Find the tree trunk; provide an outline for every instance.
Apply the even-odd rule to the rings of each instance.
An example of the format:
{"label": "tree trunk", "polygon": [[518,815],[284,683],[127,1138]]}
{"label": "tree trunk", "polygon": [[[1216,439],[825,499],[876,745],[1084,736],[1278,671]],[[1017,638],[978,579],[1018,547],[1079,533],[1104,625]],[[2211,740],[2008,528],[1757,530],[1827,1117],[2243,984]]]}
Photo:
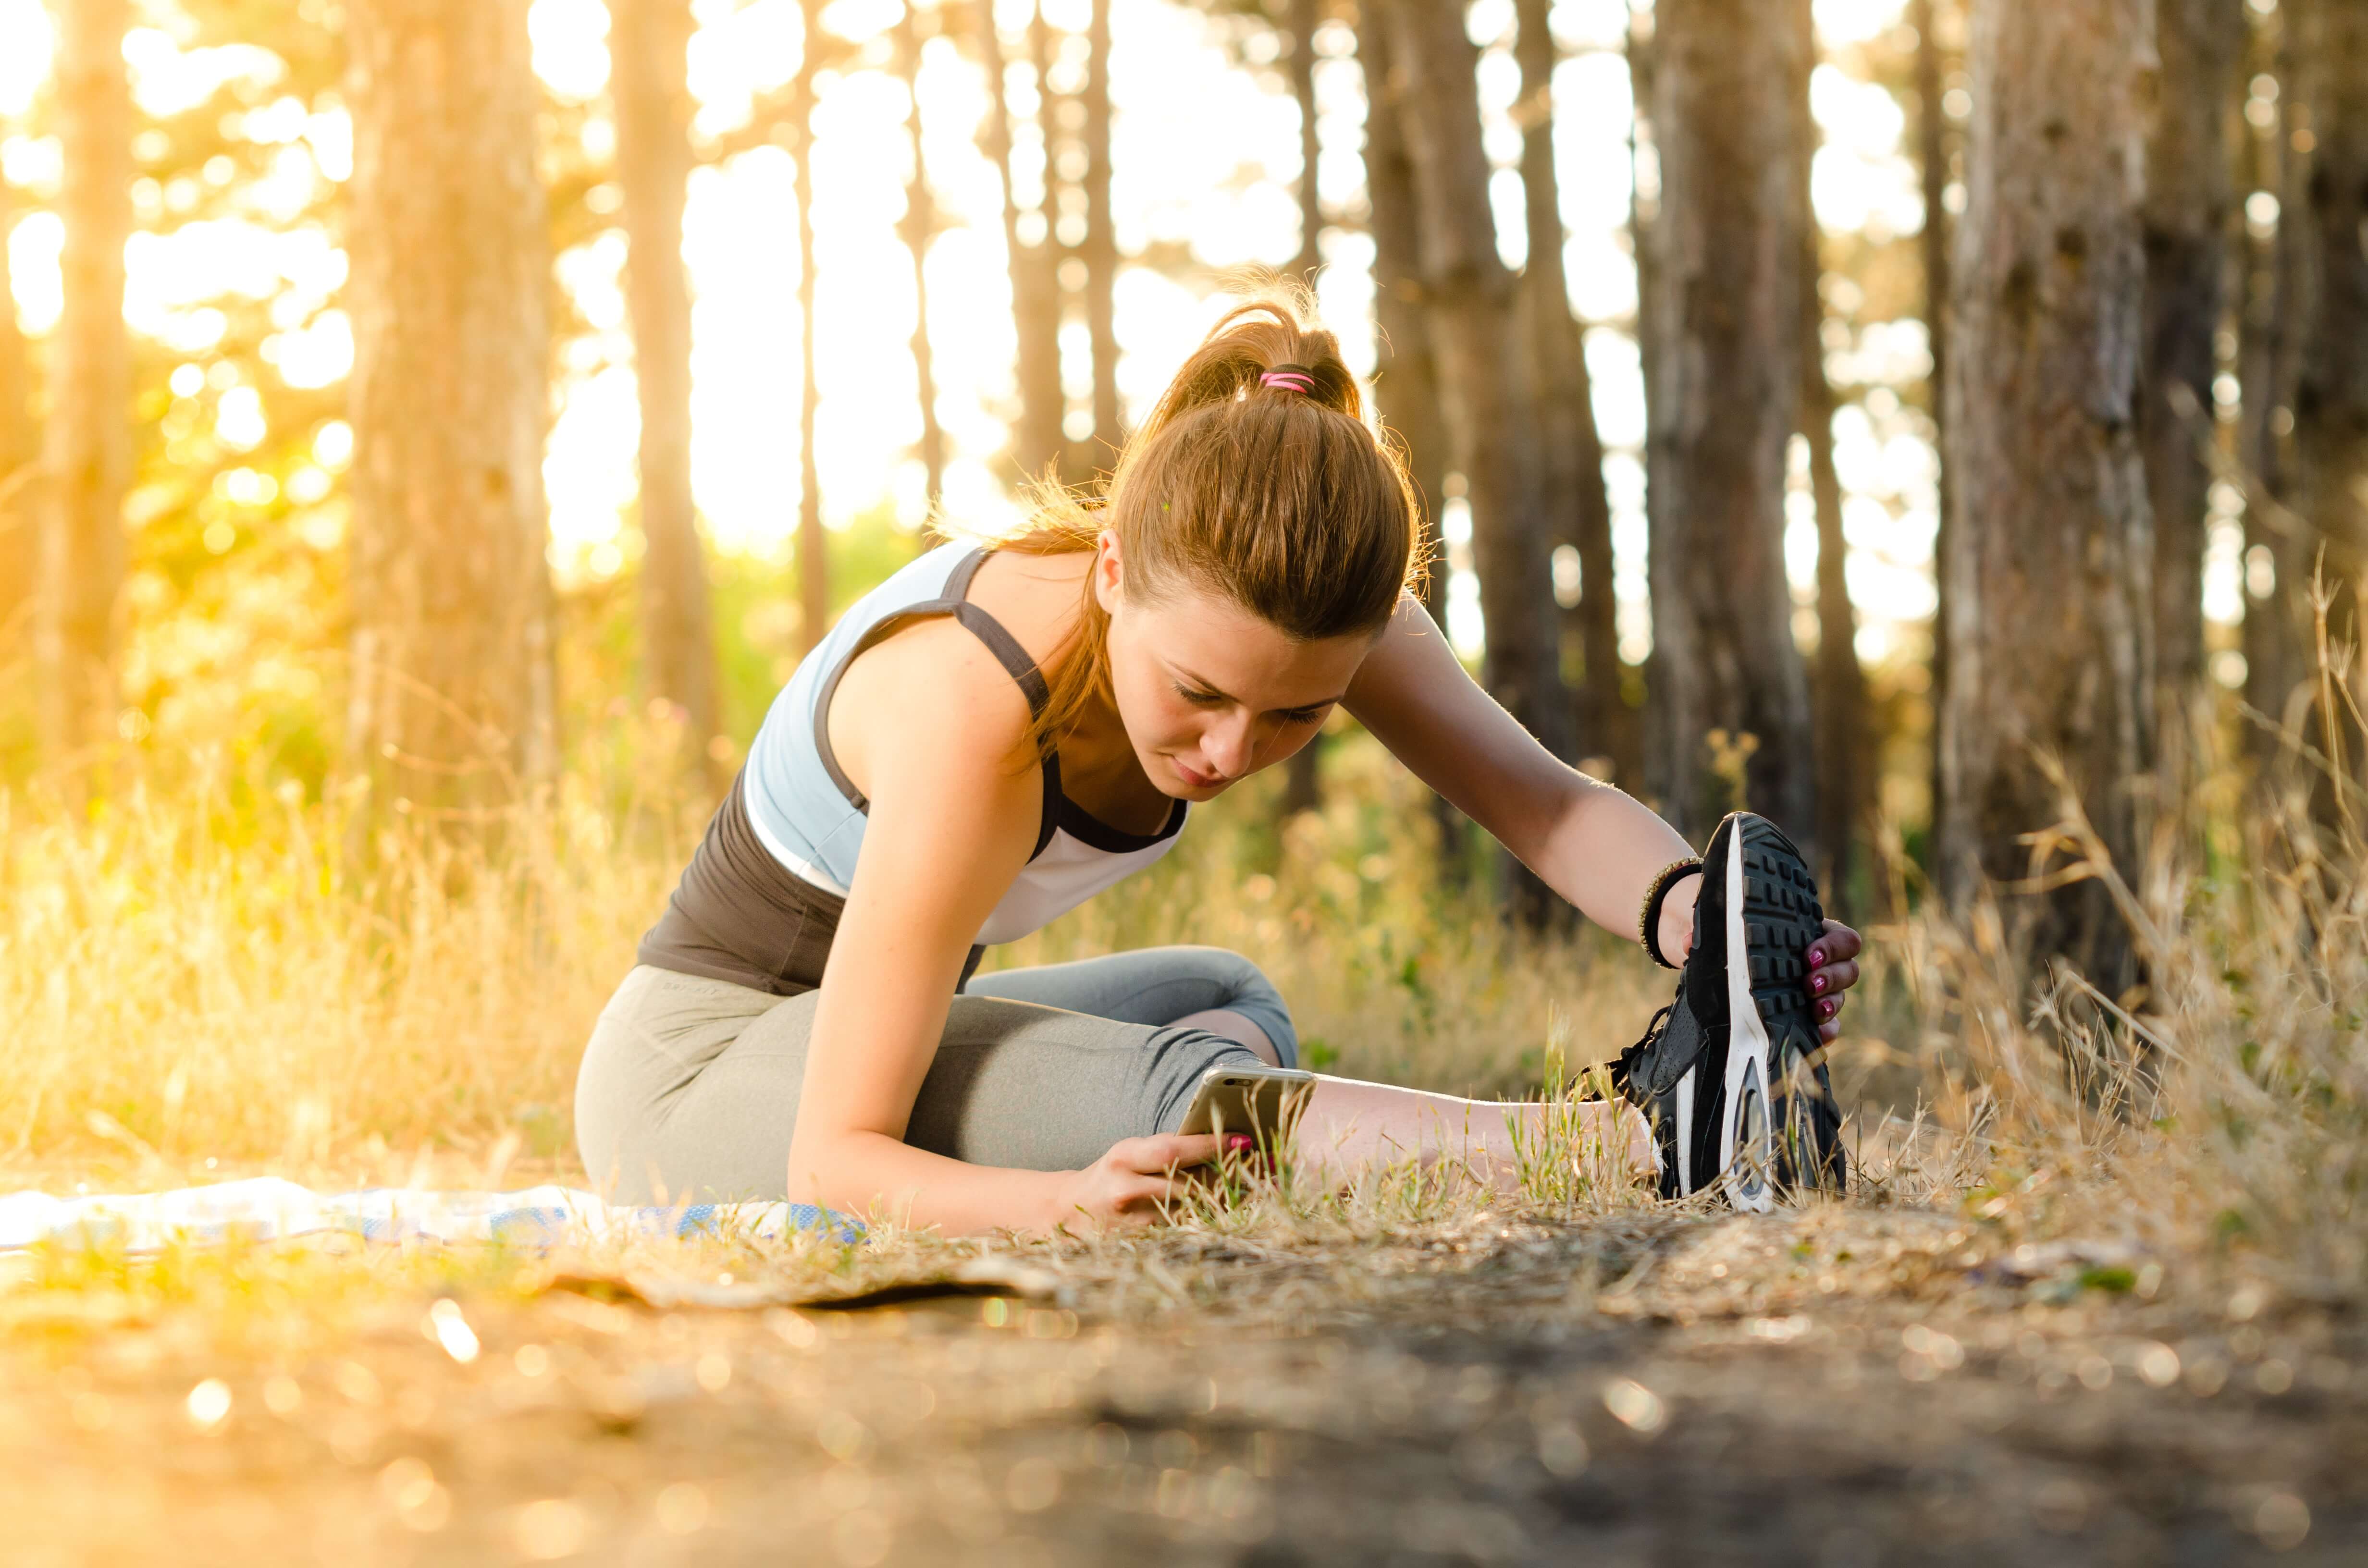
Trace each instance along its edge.
{"label": "tree trunk", "polygon": [[1797,103],[1804,93],[1809,51],[1788,12],[1746,0],[1665,0],[1656,10],[1654,125],[1661,193],[1655,226],[1652,357],[1656,370],[1650,442],[1655,678],[1648,759],[1671,821],[1687,834],[1705,834],[1723,811],[1741,802],[1782,824],[1816,864],[1815,749],[1805,671],[1790,627],[1793,608],[1782,554],[1787,445],[1796,426],[1801,377],[1802,138]]}
{"label": "tree trunk", "polygon": [[1299,121],[1299,137],[1302,165],[1296,189],[1300,220],[1300,247],[1294,265],[1294,275],[1312,290],[1322,261],[1321,244],[1323,211],[1317,176],[1320,149],[1315,75],[1316,28],[1320,19],[1319,0],[1289,0],[1288,62]]}
{"label": "tree trunk", "polygon": [[[1918,155],[1923,206],[1919,248],[1923,277],[1923,308],[1930,367],[1927,386],[1934,435],[1936,509],[1932,554],[1934,608],[1930,625],[1930,690],[1936,695],[1946,688],[1947,644],[1943,631],[1948,595],[1946,535],[1952,509],[1945,400],[1950,339],[1948,314],[1952,222],[1945,204],[1950,171],[1944,98],[1943,51],[1938,33],[1940,0],[1911,0],[1907,17],[1918,35],[1912,72],[1918,101]],[[1927,776],[1932,821],[1937,822],[1942,789],[1935,722]]]}
{"label": "tree trunk", "polygon": [[1569,714],[1559,676],[1557,613],[1548,569],[1552,537],[1540,499],[1538,431],[1520,345],[1516,281],[1499,258],[1486,191],[1488,169],[1482,143],[1475,79],[1477,57],[1458,6],[1429,0],[1377,0],[1388,35],[1390,70],[1418,206],[1419,258],[1429,331],[1453,462],[1465,477],[1486,631],[1484,679],[1499,702],[1558,756],[1569,755]]}
{"label": "tree trunk", "polygon": [[1114,467],[1124,436],[1117,377],[1118,345],[1115,334],[1115,282],[1119,263],[1111,206],[1111,111],[1110,93],[1110,0],[1091,0],[1087,79],[1083,99],[1084,114],[1086,231],[1078,254],[1085,266],[1085,307],[1093,362],[1092,437],[1075,477],[1081,480]]}
{"label": "tree trunk", "polygon": [[[2241,342],[2245,455],[2250,473],[2246,516],[2248,597],[2243,631],[2248,705],[2280,722],[2301,722],[2296,702],[2311,694],[2313,630],[2309,591],[2317,551],[2307,524],[2285,509],[2300,502],[2299,464],[2295,450],[2295,411],[2302,351],[2317,315],[2316,254],[2308,191],[2312,157],[2294,139],[2307,135],[2318,66],[2312,34],[2316,0],[2284,0],[2271,20],[2255,28],[2256,62],[2283,85],[2276,118],[2251,134],[2249,183],[2280,198],[2281,220],[2267,239],[2253,244]],[[2276,738],[2248,726],[2248,746],[2261,761],[2276,756],[2282,748]],[[2258,561],[2271,566],[2269,584],[2256,583]]]}
{"label": "tree trunk", "polygon": [[51,335],[46,483],[51,504],[40,555],[37,641],[45,741],[53,758],[64,760],[111,739],[117,731],[117,667],[126,551],[122,507],[131,472],[131,353],[123,316],[126,244],[131,229],[131,110],[122,48],[129,15],[125,0],[77,0],[59,9],[53,89],[63,172],[59,210],[65,230],[62,256],[63,312]]}
{"label": "tree trunk", "polygon": [[[29,360],[12,295],[0,290],[0,670],[21,681],[19,665],[31,645],[28,634],[41,527],[40,428],[33,415]],[[6,256],[15,221],[14,192],[0,176],[0,257]]]}
{"label": "tree trunk", "polygon": [[[1985,879],[2011,882],[2055,860],[2059,845],[2023,839],[2062,820],[2063,803],[2033,750],[2056,756],[2108,851],[2132,875],[2140,841],[2135,787],[2152,767],[2152,533],[2136,427],[2143,321],[2143,155],[2151,35],[2149,0],[2104,0],[2073,8],[2050,0],[1975,0],[1971,43],[1974,113],[1968,153],[1968,204],[1956,243],[1948,415],[1956,510],[1950,530],[1949,687],[1941,701],[1940,741],[1947,786],[1937,846],[1942,890],[1961,908]],[[2038,960],[2065,956],[2112,996],[2138,977],[2127,936],[2100,882],[2088,879],[2023,901],[2018,913]]]}
{"label": "tree trunk", "polygon": [[556,773],[554,674],[542,461],[548,420],[548,212],[536,165],[537,82],[531,71],[525,0],[364,0],[346,12],[355,167],[348,189],[351,271],[347,293],[357,348],[348,398],[355,432],[347,742],[357,769],[373,778],[377,807],[466,822],[529,794]]}
{"label": "tree trunk", "polygon": [[[1293,267],[1294,276],[1312,290],[1322,261],[1320,246],[1323,215],[1316,172],[1320,149],[1315,82],[1315,33],[1318,19],[1318,0],[1289,0],[1288,62],[1299,117],[1302,165],[1297,190],[1300,212],[1300,249]],[[1325,738],[1320,730],[1287,761],[1282,815],[1320,808],[1322,796],[1320,769]]]}
{"label": "tree trunk", "polygon": [[[1827,375],[1823,337],[1822,238],[1811,199],[1809,170],[1819,139],[1806,90],[1794,100],[1801,137],[1797,191],[1803,243],[1800,304],[1801,427],[1804,437],[1819,545],[1816,586],[1818,648],[1813,674],[1818,822],[1816,833],[1826,858],[1817,870],[1826,911],[1845,919],[1852,910],[1860,818],[1867,797],[1869,761],[1866,681],[1856,650],[1857,618],[1848,587],[1842,489],[1836,464],[1833,424],[1837,399]],[[1794,0],[1792,13],[1812,65],[1816,59],[1816,26],[1808,0]]]}
{"label": "tree trunk", "polygon": [[799,132],[792,195],[798,208],[799,268],[798,296],[801,318],[800,507],[796,551],[800,590],[802,646],[809,651],[826,632],[830,619],[830,591],[826,539],[822,520],[816,449],[817,378],[815,242],[813,216],[816,75],[821,59],[821,0],[801,0],[803,44],[795,88]]}
{"label": "tree trunk", "polygon": [[994,6],[984,3],[973,8],[991,94],[991,111],[985,122],[986,153],[1000,173],[1003,190],[1002,215],[1016,342],[1015,379],[1019,408],[1010,434],[1010,456],[1021,472],[1031,480],[1058,466],[1062,456],[1064,398],[1060,377],[1058,250],[1052,233],[1055,210],[1052,191],[1050,96],[1044,83],[1047,51],[1040,40],[1046,28],[1039,6],[1030,14],[1031,65],[1044,166],[1039,203],[1028,210],[1021,206],[1013,170],[1015,141],[1006,80],[1009,62],[995,24]]}
{"label": "tree trunk", "polygon": [[2155,610],[2157,681],[2163,699],[2177,704],[2200,684],[2203,674],[2203,568],[2211,471],[2201,443],[2210,439],[2217,333],[2223,318],[2234,206],[2231,186],[2233,84],[2245,42],[2244,0],[2157,0],[2157,107],[2147,150],[2146,189],[2143,213],[2146,262],[2145,400],[2141,411],[2141,436],[2155,528]]}
{"label": "tree trunk", "polygon": [[[1520,337],[1517,284],[1497,253],[1477,102],[1477,52],[1465,29],[1462,7],[1431,0],[1376,0],[1388,37],[1388,69],[1417,200],[1420,272],[1445,423],[1455,465],[1464,476],[1486,633],[1483,681],[1493,696],[1555,756],[1570,756],[1570,713],[1560,679],[1557,612],[1549,566],[1552,536],[1542,496],[1540,436]],[[1509,908],[1531,925],[1559,919],[1566,908],[1531,873],[1508,859],[1506,885]]]}
{"label": "tree trunk", "polygon": [[1544,498],[1555,542],[1575,548],[1580,563],[1581,597],[1563,612],[1562,639],[1577,655],[1580,679],[1572,685],[1574,754],[1608,760],[1615,779],[1637,787],[1638,740],[1634,717],[1621,693],[1610,507],[1582,332],[1569,306],[1554,146],[1553,74],[1557,55],[1548,23],[1548,0],[1519,0],[1516,51],[1522,75],[1523,179],[1530,248],[1520,290],[1521,327],[1542,431]]}
{"label": "tree trunk", "polygon": [[1825,857],[1818,874],[1827,913],[1846,919],[1853,905],[1859,830],[1869,799],[1870,763],[1867,683],[1856,649],[1857,617],[1847,583],[1848,545],[1843,525],[1842,491],[1836,464],[1833,428],[1836,400],[1824,369],[1821,301],[1812,282],[1805,309],[1802,420],[1806,442],[1819,544],[1816,593],[1819,642],[1814,675],[1818,840]]}
{"label": "tree trunk", "polygon": [[908,86],[910,105],[907,119],[912,166],[906,187],[906,210],[899,229],[912,257],[916,306],[916,324],[912,341],[921,426],[918,451],[924,469],[928,519],[923,538],[931,539],[944,492],[945,440],[935,405],[937,393],[928,323],[928,299],[926,270],[927,251],[940,225],[928,175],[919,91],[920,43],[912,4],[902,7],[894,29],[900,67]]}
{"label": "tree trunk", "polygon": [[[1652,12],[1633,9],[1624,48],[1633,97],[1628,150],[1632,179],[1632,202],[1627,231],[1636,284],[1635,337],[1639,349],[1639,367],[1648,412],[1660,402],[1650,344],[1655,340],[1653,304],[1656,292],[1652,229],[1659,210],[1658,159],[1651,119],[1656,70]],[[1648,467],[1646,477],[1648,502],[1651,479]]]}
{"label": "tree trunk", "polygon": [[639,572],[647,692],[678,710],[700,768],[716,773],[710,744],[719,735],[718,681],[709,585],[691,486],[691,298],[682,247],[683,216],[692,157],[686,69],[692,19],[688,0],[611,0],[611,85],[617,117],[617,155],[629,249],[625,282],[632,326],[641,424],[639,510],[645,548]]}
{"label": "tree trunk", "polygon": [[[2319,6],[2316,91],[2309,101],[2309,131],[2316,142],[2307,185],[2308,235],[2315,253],[2316,321],[2302,343],[2294,417],[2303,511],[2326,553],[2326,578],[2340,598],[2329,613],[2328,642],[2350,647],[2351,657],[2342,669],[2362,693],[2360,595],[2368,591],[2368,4],[2351,0]],[[2322,713],[2321,725],[2340,724],[2328,740],[2348,729],[2344,757],[2357,774],[2362,737],[2338,713]]]}
{"label": "tree trunk", "polygon": [[[1359,60],[1365,75],[1366,118],[1364,160],[1372,240],[1378,358],[1374,376],[1374,399],[1386,426],[1401,441],[1420,504],[1426,557],[1431,563],[1425,584],[1425,606],[1444,636],[1449,573],[1438,511],[1446,481],[1448,444],[1421,275],[1421,218],[1399,109],[1401,85],[1388,68],[1388,43],[1376,6],[1360,6],[1357,22]],[[1451,886],[1463,880],[1465,818],[1441,797],[1431,797],[1440,835],[1443,874]]]}

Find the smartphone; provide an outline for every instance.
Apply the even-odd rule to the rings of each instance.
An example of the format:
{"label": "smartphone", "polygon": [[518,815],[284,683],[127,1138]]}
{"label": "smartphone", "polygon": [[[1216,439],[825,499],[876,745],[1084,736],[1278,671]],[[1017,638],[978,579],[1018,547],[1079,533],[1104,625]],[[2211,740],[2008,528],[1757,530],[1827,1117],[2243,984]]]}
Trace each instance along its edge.
{"label": "smartphone", "polygon": [[1186,1134],[1232,1131],[1248,1133],[1265,1143],[1286,1132],[1300,1113],[1315,1079],[1312,1073],[1261,1064],[1212,1067],[1205,1073],[1178,1131]]}

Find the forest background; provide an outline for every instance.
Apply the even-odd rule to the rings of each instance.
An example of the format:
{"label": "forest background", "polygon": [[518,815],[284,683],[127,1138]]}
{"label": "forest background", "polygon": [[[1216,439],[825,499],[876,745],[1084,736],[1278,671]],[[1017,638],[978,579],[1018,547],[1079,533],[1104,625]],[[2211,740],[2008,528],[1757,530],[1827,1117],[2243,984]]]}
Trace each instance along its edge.
{"label": "forest background", "polygon": [[[2359,915],[2351,596],[2368,528],[2368,8],[2354,0],[1890,0],[1288,4],[474,0],[8,0],[0,6],[0,165],[14,312],[0,312],[0,623],[7,631],[5,1006],[14,1028],[0,1138],[22,1160],[87,1147],[252,1160],[518,1137],[564,1159],[574,1053],[780,682],[837,610],[950,526],[1008,525],[1026,474],[1094,487],[1129,425],[1251,267],[1304,278],[1410,458],[1442,550],[1431,604],[1491,691],[1559,755],[1648,799],[1691,835],[1744,802],[1792,826],[1846,918],[1904,922],[1857,1026],[1861,1088],[1919,1052],[1993,1100],[1981,1053],[2032,1022],[2074,1102],[2145,1111],[2190,983],[2249,1018],[2246,940],[2284,944],[2312,1067],[2226,1040],[2238,1077],[2294,1092],[2347,1064],[2360,1024],[2325,953]],[[1343,722],[1281,778],[1232,798],[1173,867],[1003,956],[1015,962],[1145,938],[1226,941],[1279,969],[1327,1064],[1450,1088],[1508,1090],[1617,1049],[1650,1006],[1651,974],[1563,926],[1531,883]],[[2011,1005],[1989,1028],[1941,948],[1990,976]]]}
{"label": "forest background", "polygon": [[[69,1237],[0,1252],[0,1509],[24,1562],[780,1561],[900,1562],[2353,1561],[2368,1533],[2368,867],[2356,593],[2368,554],[2368,0],[0,0],[0,1221],[77,1213]],[[1833,1058],[1854,1163],[1850,1194],[1749,1216],[1590,1179],[1577,1134],[1524,1152],[1517,1193],[1407,1162],[1335,1190],[1235,1167],[1156,1225],[1113,1234],[951,1238],[898,1228],[431,1245],[386,1226],[428,1192],[579,1182],[569,1104],[580,1050],[780,685],[834,614],[948,526],[1008,526],[1030,473],[1093,490],[1130,423],[1255,269],[1304,280],[1412,464],[1443,555],[1430,605],[1486,686],[1560,756],[1647,799],[1695,838],[1739,802],[1782,820],[1872,949]],[[1238,948],[1275,975],[1315,1066],[1458,1093],[1578,1096],[1669,990],[1624,934],[1585,931],[1349,723],[1204,811],[1174,856],[990,962],[1190,940]],[[366,1193],[377,1236],[135,1248],[74,1197],[271,1176]]]}

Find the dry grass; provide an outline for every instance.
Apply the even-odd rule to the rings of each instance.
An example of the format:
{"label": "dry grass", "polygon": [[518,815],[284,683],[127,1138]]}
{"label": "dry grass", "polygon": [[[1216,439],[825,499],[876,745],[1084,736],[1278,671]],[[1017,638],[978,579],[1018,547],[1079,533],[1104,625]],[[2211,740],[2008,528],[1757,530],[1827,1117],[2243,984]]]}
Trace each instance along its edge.
{"label": "dry grass", "polygon": [[[227,790],[135,788],[84,821],[10,803],[0,935],[0,1007],[14,1022],[0,1085],[0,1158],[47,1179],[69,1172],[148,1185],[262,1168],[324,1185],[406,1178],[465,1187],[526,1175],[575,1180],[568,1105],[579,1045],[700,829],[701,816],[642,781],[573,778],[549,810],[521,816],[498,858],[440,858],[397,834],[357,861],[338,803],[232,808]],[[1862,1086],[1870,1062],[1915,1058],[1921,1105],[1866,1105],[1855,1124],[1858,1201],[1965,1215],[1998,1244],[2075,1233],[2276,1275],[2291,1291],[2351,1295],[2368,1277],[2357,1192],[2368,1168],[2368,859],[2354,831],[2324,834],[2309,815],[2307,756],[2265,784],[2207,724],[2140,869],[2105,864],[2073,802],[2061,827],[2123,901],[2151,971],[2151,991],[2126,1009],[2059,970],[2034,982],[1997,903],[1955,926],[1924,913],[1883,930],[1838,1076]],[[1340,1073],[1474,1094],[1571,1093],[1567,1072],[1615,1053],[1665,994],[1665,977],[1601,933],[1533,937],[1507,928],[1481,890],[1447,885],[1420,790],[1366,742],[1336,746],[1330,805],[1276,834],[1266,796],[1249,791],[1209,812],[1168,862],[992,960],[1030,964],[1151,942],[1209,941],[1256,956],[1292,1000],[1315,1061]],[[1331,1255],[1511,1213],[1486,1190],[1401,1168],[1343,1196],[1249,1186],[1180,1220],[1171,1244],[1223,1256]],[[1521,1214],[1624,1225],[1640,1199],[1549,1150],[1524,1161]],[[893,1271],[944,1244],[880,1230],[869,1246]]]}
{"label": "dry grass", "polygon": [[[581,1044],[704,824],[702,812],[651,790],[571,777],[548,810],[519,813],[499,857],[429,851],[421,835],[392,832],[359,858],[345,804],[265,800],[241,809],[217,782],[140,783],[82,819],[21,801],[0,802],[0,1015],[13,1020],[0,1087],[0,1159],[23,1169],[100,1161],[165,1174],[267,1165],[284,1173],[389,1170],[440,1151],[483,1163],[500,1149],[572,1173],[572,1083]],[[1497,919],[1483,890],[1441,890],[1436,842],[1417,786],[1370,747],[1341,747],[1332,807],[1276,836],[1263,792],[1223,802],[1160,867],[991,960],[1023,965],[1154,942],[1211,942],[1257,956],[1292,1001],[1312,1060],[1345,1074],[1475,1094],[1535,1092],[1551,1051],[1581,1064],[1609,1057],[1637,1033],[1667,982],[1609,939],[1524,937]]]}
{"label": "dry grass", "polygon": [[2037,973],[2013,940],[2011,897],[1984,899],[1961,925],[1923,918],[1887,934],[1922,1022],[1926,1080],[1941,1124],[1956,1135],[1926,1141],[1921,1164],[1954,1167],[1950,1178],[1975,1214],[2040,1230],[2111,1230],[2156,1253],[2270,1273],[2289,1294],[2321,1300],[2356,1299],[2368,1286],[2368,1233],[2362,1205],[2368,1176],[2368,848],[2362,833],[2368,796],[2310,737],[2361,733],[2359,709],[2339,659],[2322,673],[2314,723],[2301,729],[2243,714],[2271,744],[2265,760],[2240,752],[2231,725],[2199,711],[2157,787],[2159,806],[2142,865],[2115,865],[2068,788],[2044,836],[2070,846],[2062,873],[2101,879],[2133,934],[2148,979],[2141,994],[2110,998],[2060,963]]}

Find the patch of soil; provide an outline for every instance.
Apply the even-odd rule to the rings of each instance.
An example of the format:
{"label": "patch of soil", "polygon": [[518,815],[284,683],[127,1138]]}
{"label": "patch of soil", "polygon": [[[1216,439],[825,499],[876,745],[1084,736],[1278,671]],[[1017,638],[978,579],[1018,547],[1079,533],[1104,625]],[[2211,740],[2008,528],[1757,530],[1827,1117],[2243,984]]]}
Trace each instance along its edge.
{"label": "patch of soil", "polygon": [[651,1563],[1752,1563],[2358,1562],[2368,1545],[2368,1333],[2340,1312],[2250,1301],[2238,1318],[2070,1250],[2001,1258],[1941,1215],[1829,1209],[1759,1219],[1491,1223],[1362,1254],[1206,1240],[1198,1256],[1080,1278],[1064,1306],[962,1295],[854,1311],[657,1312],[564,1295],[463,1301],[468,1337],[432,1339],[424,1300],[394,1301],[348,1335],[233,1354],[176,1318],[84,1324],[22,1312],[0,1339],[0,1506],[10,1563],[320,1562],[336,1565],[542,1561]]}

